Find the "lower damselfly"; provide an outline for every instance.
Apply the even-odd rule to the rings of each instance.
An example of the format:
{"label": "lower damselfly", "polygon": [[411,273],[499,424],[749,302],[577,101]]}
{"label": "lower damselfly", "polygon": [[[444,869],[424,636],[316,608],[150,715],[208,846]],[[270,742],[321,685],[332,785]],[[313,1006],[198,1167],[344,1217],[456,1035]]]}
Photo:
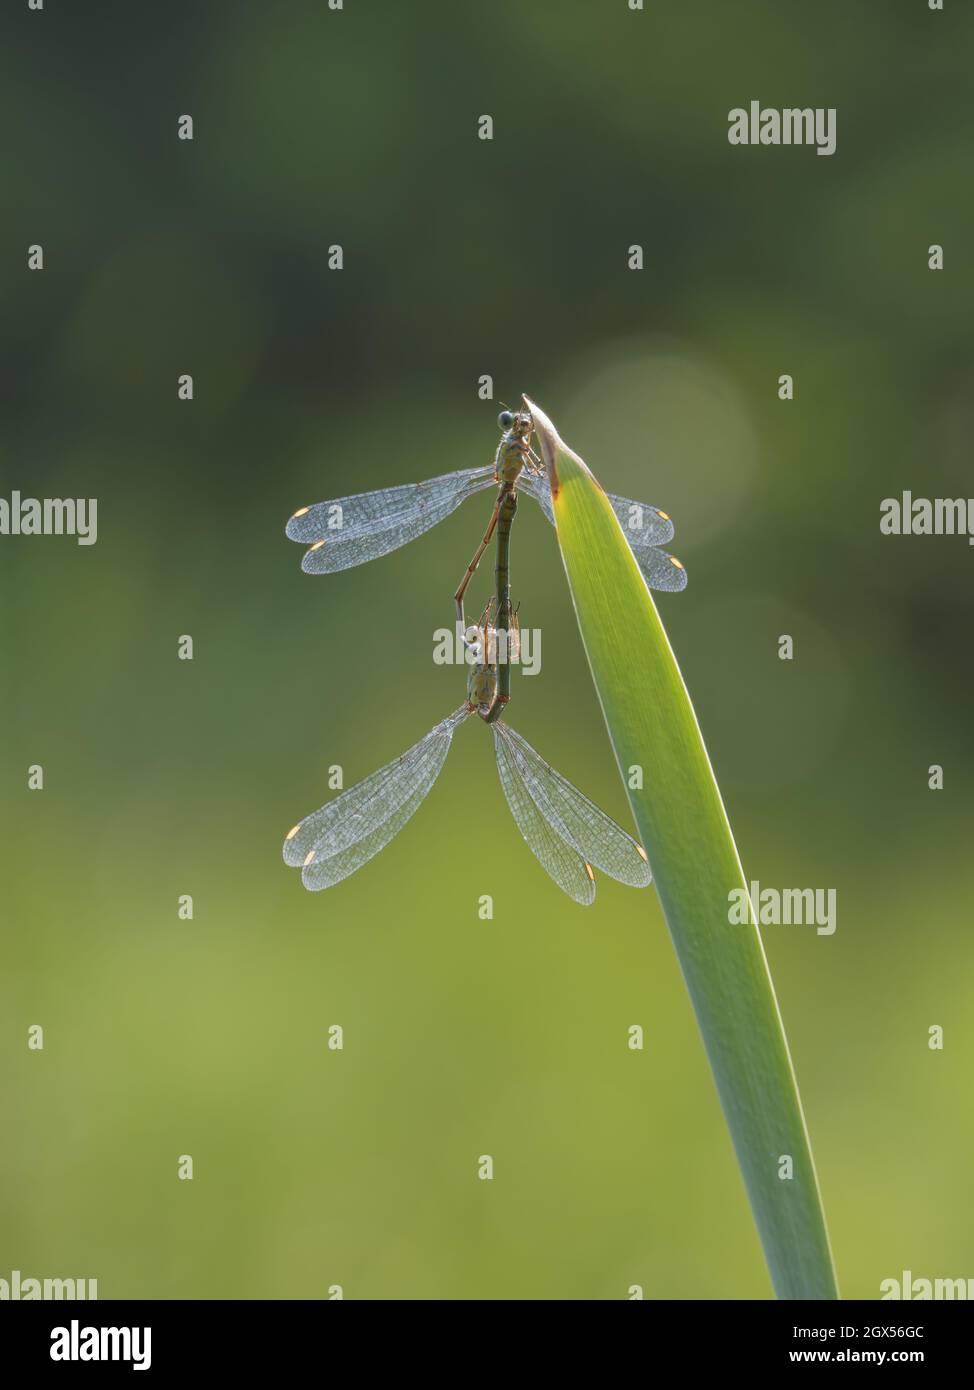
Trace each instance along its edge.
{"label": "lower damselfly", "polygon": [[[481,658],[470,669],[466,702],[399,757],[300,821],[286,835],[283,850],[285,863],[300,869],[304,887],[317,892],[340,882],[377,855],[406,825],[432,788],[444,764],[456,729],[473,714],[484,720],[495,705],[497,669],[491,658],[498,634],[485,619],[481,632]],[[644,848],[551,766],[502,718],[490,721],[497,767],[503,792],[522,837],[555,883],[576,902],[589,906],[595,899],[595,868],[632,887],[646,887],[652,876]]]}

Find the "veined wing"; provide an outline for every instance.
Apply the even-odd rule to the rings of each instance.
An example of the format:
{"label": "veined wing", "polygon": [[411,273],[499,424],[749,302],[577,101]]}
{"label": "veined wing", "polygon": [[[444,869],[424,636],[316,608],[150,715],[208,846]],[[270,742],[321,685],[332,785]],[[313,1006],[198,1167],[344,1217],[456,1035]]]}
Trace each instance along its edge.
{"label": "veined wing", "polygon": [[687,574],[682,562],[669,553],[650,546],[643,549],[633,548],[633,555],[649,588],[657,591],[678,592],[686,588],[687,582]]}
{"label": "veined wing", "polygon": [[302,882],[308,890],[314,892],[321,891],[336,884],[352,874],[377,854],[394,838],[410,819],[425,795],[424,791],[406,802],[362,839],[349,845],[343,850],[325,859],[315,859],[302,869]]}
{"label": "veined wing", "polygon": [[[674,534],[674,526],[670,517],[659,509],[611,494],[606,495],[621,525],[642,573],[650,589],[673,592],[681,591],[687,584],[686,570],[678,559],[655,547],[670,540]],[[550,523],[555,524],[549,481],[546,475],[535,475],[524,472],[516,485],[538,501]]]}
{"label": "veined wing", "polygon": [[555,526],[555,520],[549,480],[546,474],[534,474],[524,471],[518,479],[516,486],[518,491],[522,491],[537,500],[551,525]]}
{"label": "veined wing", "polygon": [[500,720],[492,724],[497,765],[503,791],[522,836],[545,870],[562,890],[577,902],[589,906],[595,898],[594,874],[578,848],[556,831],[538,808],[525,781],[513,747],[506,737],[508,731]]}
{"label": "veined wing", "polygon": [[541,814],[577,847],[586,860],[618,881],[634,887],[646,887],[651,881],[652,876],[645,852],[635,840],[564,777],[544,761],[536,751],[522,736],[508,726],[500,724],[499,731],[510,747],[522,777]]}
{"label": "veined wing", "polygon": [[654,507],[612,494],[606,495],[635,553],[647,546],[660,546],[671,540],[675,533],[674,523],[668,514]]}
{"label": "veined wing", "polygon": [[431,789],[445,761],[455,729],[469,714],[468,709],[463,705],[406,752],[298,823],[286,836],[283,853],[286,864],[302,868],[302,881],[314,892],[339,882],[371,859],[404,827]]}
{"label": "veined wing", "polygon": [[315,574],[341,571],[387,554],[413,540],[452,513],[469,496],[494,485],[493,464],[474,469],[462,470],[419,482],[326,501],[299,510],[287,522],[286,533],[290,539],[310,546],[302,561],[302,569]]}
{"label": "veined wing", "polygon": [[287,522],[286,533],[290,539],[307,545],[323,537],[353,535],[383,527],[404,512],[412,510],[421,502],[430,505],[449,498],[478,482],[483,486],[493,479],[493,465],[489,464],[473,469],[458,470],[426,480],[343,497],[299,509]]}

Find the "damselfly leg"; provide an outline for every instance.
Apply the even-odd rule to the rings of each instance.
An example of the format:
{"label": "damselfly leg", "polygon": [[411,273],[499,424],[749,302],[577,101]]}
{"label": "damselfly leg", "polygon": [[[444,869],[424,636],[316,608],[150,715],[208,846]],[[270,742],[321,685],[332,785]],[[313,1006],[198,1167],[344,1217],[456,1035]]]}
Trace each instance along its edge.
{"label": "damselfly leg", "polygon": [[456,606],[458,629],[461,635],[465,632],[464,599],[466,591],[484,553],[492,538],[497,525],[503,494],[499,493],[492,512],[489,524],[483,538],[467,568],[454,596]]}

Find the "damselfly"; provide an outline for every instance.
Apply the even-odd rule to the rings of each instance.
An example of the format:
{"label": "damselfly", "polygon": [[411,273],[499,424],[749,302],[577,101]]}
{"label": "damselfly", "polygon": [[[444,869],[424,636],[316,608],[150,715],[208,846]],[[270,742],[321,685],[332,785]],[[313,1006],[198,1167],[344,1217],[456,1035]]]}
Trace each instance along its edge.
{"label": "damselfly", "polygon": [[[297,823],[286,835],[283,851],[286,864],[301,868],[303,885],[314,892],[335,885],[367,863],[402,830],[430,791],[446,760],[455,730],[474,713],[484,719],[494,705],[496,670],[490,656],[496,632],[484,621],[482,658],[471,667],[466,702],[402,755]],[[501,785],[518,828],[542,866],[563,891],[580,904],[591,905],[595,896],[595,868],[619,881],[635,887],[647,887],[652,877],[643,847],[554,769],[517,733],[500,718],[490,724]]]}
{"label": "damselfly", "polygon": [[[550,485],[541,460],[529,446],[533,427],[527,406],[516,413],[505,410],[497,419],[503,433],[492,463],[479,467],[452,472],[428,480],[335,499],[300,508],[287,522],[286,536],[308,547],[301,566],[308,573],[333,573],[376,559],[405,545],[448,517],[464,500],[478,492],[497,486],[498,493],[488,530],[455,595],[461,625],[463,592],[501,517],[502,507],[516,505],[516,491],[521,489],[537,501],[551,524],[555,524]],[[607,494],[649,588],[676,592],[686,587],[687,573],[680,561],[660,548],[674,536],[674,525],[669,515],[654,506]]]}

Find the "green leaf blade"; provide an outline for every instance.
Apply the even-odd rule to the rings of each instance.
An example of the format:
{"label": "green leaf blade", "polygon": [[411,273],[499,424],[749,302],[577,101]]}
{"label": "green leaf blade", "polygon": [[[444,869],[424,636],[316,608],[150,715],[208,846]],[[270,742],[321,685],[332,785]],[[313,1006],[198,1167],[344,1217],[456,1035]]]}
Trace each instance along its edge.
{"label": "green leaf blade", "polygon": [[[552,487],[558,539],[582,639],[608,730],[706,1048],[777,1295],[785,1299],[834,1299],[839,1296],[818,1185],[795,1076],[763,947],[751,910],[741,863],[693,707],[657,610],[607,497],[583,461],[565,445],[543,412],[529,402]],[[747,923],[733,926],[729,920],[730,893],[743,891]],[[793,1177],[780,1178],[778,1165],[783,1155],[792,1157]],[[642,789],[630,788],[629,768],[642,767]]]}

